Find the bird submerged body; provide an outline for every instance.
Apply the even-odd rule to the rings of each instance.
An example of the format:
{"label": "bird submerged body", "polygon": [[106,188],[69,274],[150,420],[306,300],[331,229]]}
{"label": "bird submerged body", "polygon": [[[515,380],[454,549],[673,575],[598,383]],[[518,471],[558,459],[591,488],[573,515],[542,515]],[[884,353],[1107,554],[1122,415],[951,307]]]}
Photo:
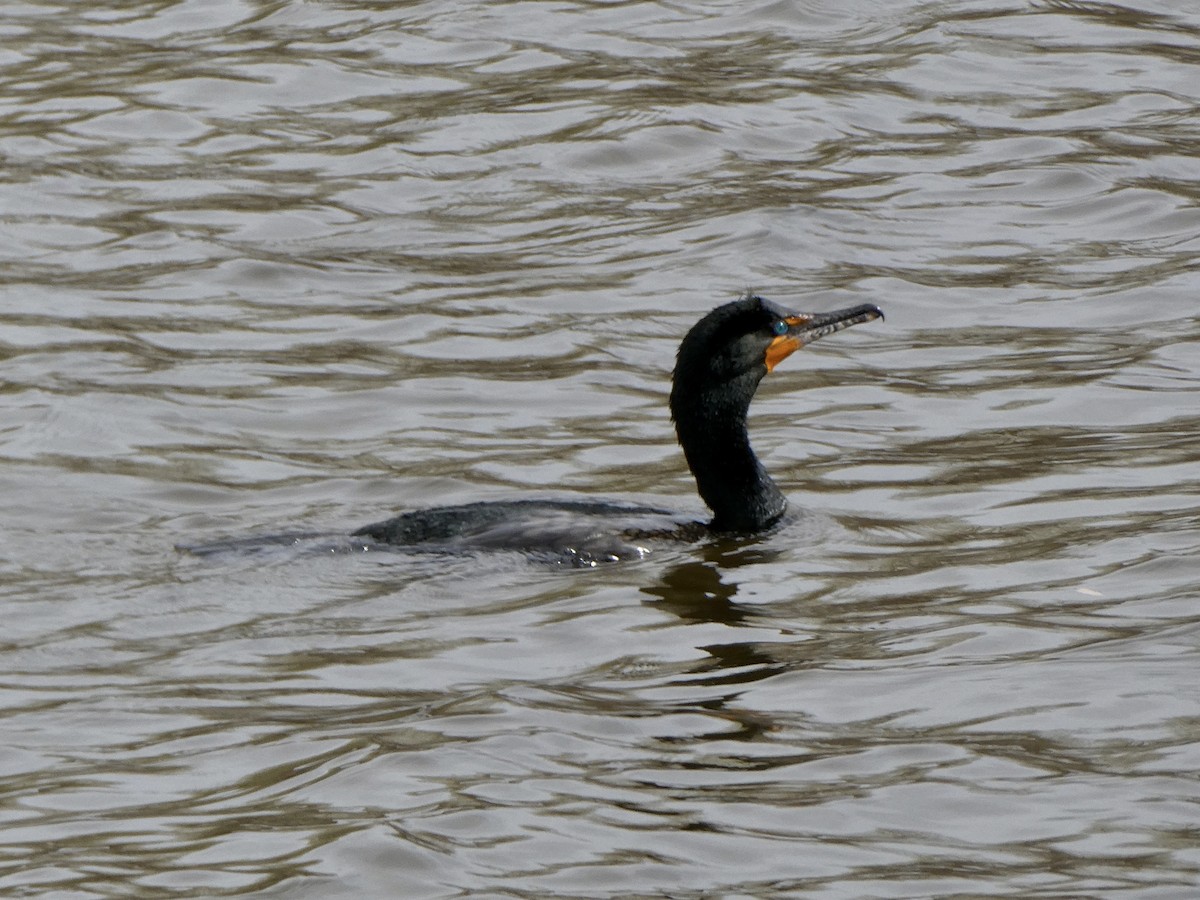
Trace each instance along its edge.
{"label": "bird submerged body", "polygon": [[401,547],[424,552],[513,551],[541,561],[586,567],[605,562],[646,558],[655,546],[666,542],[695,541],[708,531],[702,522],[684,519],[666,510],[611,501],[549,498],[481,502],[411,511],[353,532],[352,537],[366,538],[375,543]]}
{"label": "bird submerged body", "polygon": [[[692,542],[714,535],[758,535],[779,523],[787,508],[786,498],[762,466],[751,446],[746,421],[749,405],[763,377],[792,352],[828,334],[884,316],[878,306],[862,305],[825,313],[794,313],[758,296],[748,295],[713,309],[690,329],[679,346],[669,403],[678,439],[700,494],[714,515],[709,522],[683,518],[664,510],[627,503],[588,499],[528,499],[488,501],[410,511],[351,532],[348,549],[363,550],[384,546],[423,552],[456,554],[505,550],[518,552],[530,558],[580,566],[645,557],[656,544]],[[259,547],[295,542],[306,536],[280,536],[244,542]],[[189,548],[201,554],[235,546],[237,541]]]}

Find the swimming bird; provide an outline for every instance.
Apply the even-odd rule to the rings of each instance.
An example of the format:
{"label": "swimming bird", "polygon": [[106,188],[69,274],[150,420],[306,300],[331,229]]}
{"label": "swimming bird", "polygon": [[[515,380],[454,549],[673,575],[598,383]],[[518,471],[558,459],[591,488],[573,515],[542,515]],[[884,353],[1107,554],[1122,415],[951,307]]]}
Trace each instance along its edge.
{"label": "swimming bird", "polygon": [[578,566],[645,556],[655,542],[704,539],[708,535],[753,535],[770,529],[784,517],[788,502],[751,447],[747,426],[748,409],[762,379],[794,351],[836,331],[884,317],[877,305],[860,305],[824,313],[795,313],[757,295],[749,294],[711,310],[688,331],[678,350],[669,400],[677,437],[699,493],[714,515],[705,523],[652,507],[594,499],[528,499],[489,501],[411,511],[353,531],[353,539],[423,551],[458,553],[480,550],[516,550],[528,556]]}

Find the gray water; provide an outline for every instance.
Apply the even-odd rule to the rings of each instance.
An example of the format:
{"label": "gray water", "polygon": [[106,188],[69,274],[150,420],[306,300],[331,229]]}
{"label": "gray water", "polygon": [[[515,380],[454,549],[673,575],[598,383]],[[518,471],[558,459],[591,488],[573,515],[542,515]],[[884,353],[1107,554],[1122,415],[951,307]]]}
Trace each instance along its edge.
{"label": "gray water", "polygon": [[[0,894],[9,897],[437,897],[1200,897],[1200,9],[1192,2],[695,3],[43,2],[6,2],[0,22],[0,622]],[[572,572],[504,556],[452,559],[391,553],[189,557],[175,544],[293,530],[338,533],[416,506],[528,495],[616,497],[702,515],[664,407],[676,343],[695,318],[748,287],[796,309],[878,302],[888,318],[833,336],[790,359],[765,381],[752,412],[753,440],[801,521],[760,541],[678,546],[639,562]]]}

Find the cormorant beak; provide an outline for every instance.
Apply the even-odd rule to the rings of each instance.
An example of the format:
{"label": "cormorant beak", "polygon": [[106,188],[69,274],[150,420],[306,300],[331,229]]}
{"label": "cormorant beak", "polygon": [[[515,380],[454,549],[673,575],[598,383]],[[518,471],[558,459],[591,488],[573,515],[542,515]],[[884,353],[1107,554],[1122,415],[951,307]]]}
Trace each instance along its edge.
{"label": "cormorant beak", "polygon": [[783,320],[788,326],[787,332],[773,338],[766,350],[765,361],[768,372],[772,372],[776,365],[796,350],[825,336],[857,324],[884,318],[883,313],[876,305],[864,304],[844,309],[820,313],[796,313],[787,315]]}

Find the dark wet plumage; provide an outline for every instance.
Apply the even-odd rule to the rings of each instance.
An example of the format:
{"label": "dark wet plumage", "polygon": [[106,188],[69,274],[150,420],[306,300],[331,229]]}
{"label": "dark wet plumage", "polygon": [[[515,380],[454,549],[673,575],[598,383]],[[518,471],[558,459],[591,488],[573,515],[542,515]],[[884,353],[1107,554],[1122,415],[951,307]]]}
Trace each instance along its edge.
{"label": "dark wet plumage", "polygon": [[644,557],[656,544],[698,541],[713,535],[754,535],[774,526],[786,513],[786,499],[751,449],[745,418],[761,379],[793,351],[832,332],[883,317],[877,306],[862,305],[826,313],[794,313],[758,296],[748,295],[714,309],[689,330],[678,351],[669,401],[676,432],[699,493],[714,515],[706,522],[660,509],[630,503],[587,498],[490,501],[416,510],[339,535],[298,533],[229,540],[181,548],[202,555],[230,552],[270,553],[293,548],[314,552],[355,552],[391,546],[415,552],[455,554],[509,550],[539,561],[577,566]]}

